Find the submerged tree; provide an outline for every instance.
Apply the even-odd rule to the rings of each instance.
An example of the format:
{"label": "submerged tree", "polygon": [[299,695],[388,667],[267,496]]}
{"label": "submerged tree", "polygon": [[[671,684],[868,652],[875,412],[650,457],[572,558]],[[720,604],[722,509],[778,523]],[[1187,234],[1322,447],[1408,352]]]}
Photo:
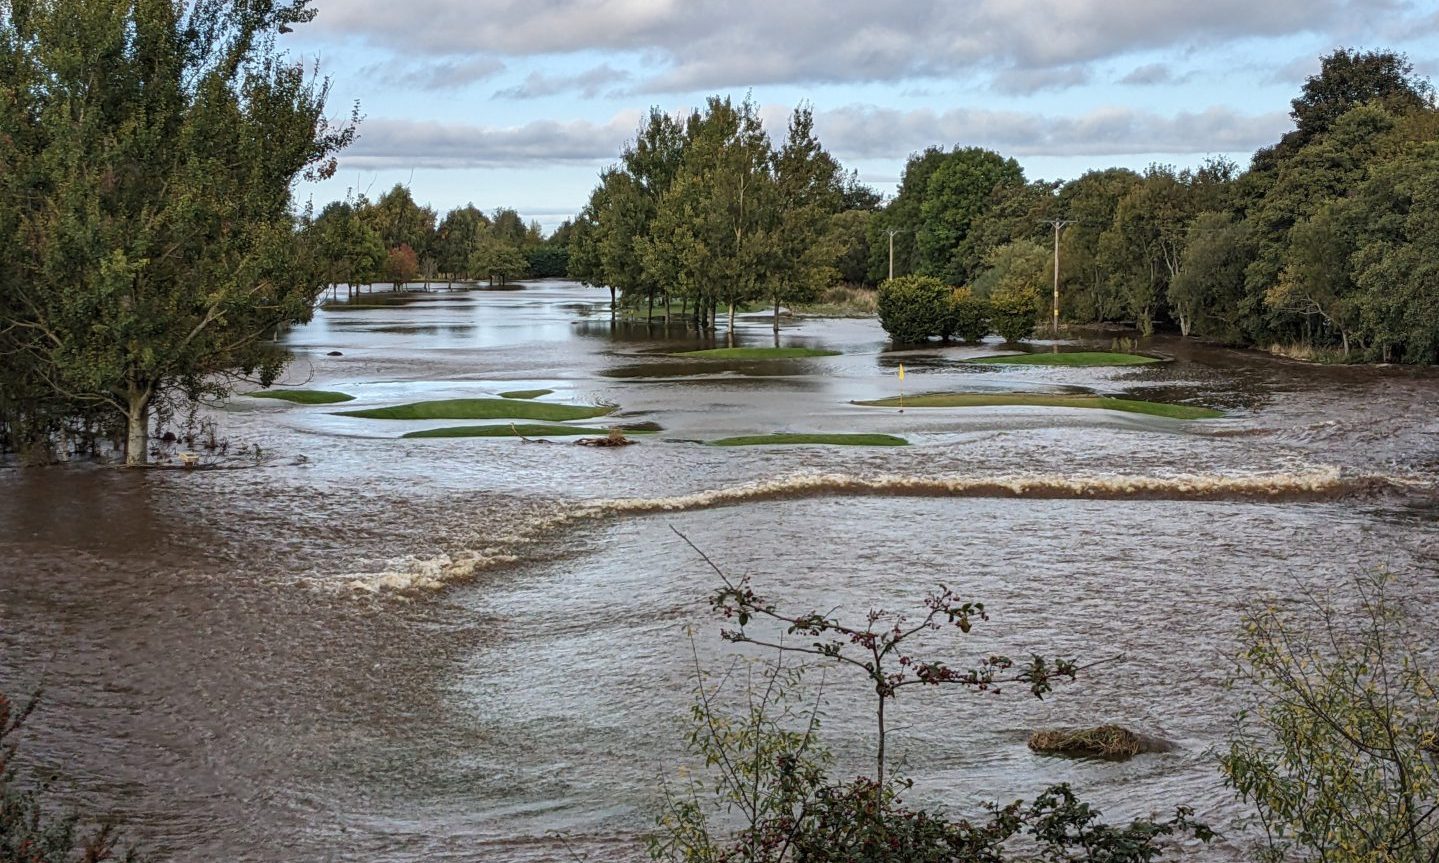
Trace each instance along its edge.
{"label": "submerged tree", "polygon": [[284,361],[267,343],[278,325],[307,319],[327,277],[297,238],[292,192],[297,177],[329,177],[336,153],[353,138],[354,122],[332,125],[324,114],[328,87],[276,48],[278,35],[314,18],[306,0],[248,0],[244,2],[149,0],[8,0],[0,7],[0,167],[0,280],[7,286],[0,329],[5,335],[4,365],[18,364],[56,400],[113,411],[126,419],[126,463],[146,462],[151,414],[159,400],[225,392],[225,374],[255,373],[268,384]]}

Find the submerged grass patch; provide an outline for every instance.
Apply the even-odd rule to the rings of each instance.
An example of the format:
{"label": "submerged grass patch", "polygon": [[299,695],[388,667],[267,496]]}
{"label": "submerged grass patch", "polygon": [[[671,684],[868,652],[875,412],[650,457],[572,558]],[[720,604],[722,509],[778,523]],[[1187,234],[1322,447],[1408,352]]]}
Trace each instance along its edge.
{"label": "submerged grass patch", "polygon": [[525,400],[538,398],[547,395],[551,394],[555,391],[551,389],[533,389],[531,390],[522,390],[510,391],[499,393],[500,398]]}
{"label": "submerged grass patch", "polygon": [[[1207,419],[1222,417],[1224,412],[1206,407],[1170,404],[1111,397],[1088,395],[1062,395],[1019,393],[935,393],[904,397],[902,406],[915,408],[942,407],[1032,406],[1101,409],[1136,413],[1185,420]],[[859,405],[881,407],[901,407],[901,398],[895,397],[881,400],[854,402]]]}
{"label": "submerged grass patch", "polygon": [[709,445],[718,446],[792,445],[799,444],[819,444],[857,446],[906,446],[909,442],[902,438],[884,434],[846,434],[798,433],[796,434],[775,434],[740,436],[711,441]]}
{"label": "submerged grass patch", "polygon": [[352,401],[354,396],[340,392],[330,391],[275,389],[256,391],[245,394],[251,397],[258,398],[277,399],[299,404],[331,404]]}
{"label": "submerged grass patch", "polygon": [[581,406],[535,402],[513,399],[494,398],[490,399],[458,399],[427,401],[383,408],[343,412],[337,415],[372,419],[403,420],[444,419],[518,419],[554,422],[588,419],[606,415],[614,411],[614,407]]}
{"label": "submerged grass patch", "polygon": [[840,355],[838,351],[810,348],[789,347],[785,348],[761,347],[733,347],[683,352],[675,355],[687,358],[725,360],[761,360],[833,356]]}
{"label": "submerged grass patch", "polygon": [[1094,366],[1117,366],[1140,365],[1161,362],[1158,358],[1134,354],[1110,352],[1061,352],[1051,353],[1021,354],[983,357],[969,360],[976,363],[1011,365],[1069,366],[1079,367]]}
{"label": "submerged grass patch", "polygon": [[[492,424],[490,425],[450,427],[409,432],[401,436],[405,438],[454,438],[477,437],[547,437],[593,435],[604,435],[610,433],[610,429],[548,424]],[[651,434],[651,430],[623,429],[624,435]]]}

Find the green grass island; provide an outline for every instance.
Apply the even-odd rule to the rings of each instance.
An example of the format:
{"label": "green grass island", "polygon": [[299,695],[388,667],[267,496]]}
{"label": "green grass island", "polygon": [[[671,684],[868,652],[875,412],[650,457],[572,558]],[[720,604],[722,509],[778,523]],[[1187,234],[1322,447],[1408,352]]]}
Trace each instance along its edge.
{"label": "green grass island", "polygon": [[509,399],[527,400],[537,398],[555,393],[553,389],[532,389],[528,390],[522,390],[508,391],[499,393],[500,398]]}
{"label": "green grass island", "polygon": [[617,409],[613,406],[585,406],[547,403],[501,398],[484,398],[480,399],[454,399],[418,402],[390,407],[341,412],[336,413],[341,416],[371,419],[400,420],[461,419],[465,420],[498,419],[535,420],[545,422],[560,422],[589,419],[607,415]]}
{"label": "green grass island", "polygon": [[874,407],[934,408],[957,407],[997,407],[1020,406],[1099,409],[1141,414],[1183,420],[1213,419],[1225,416],[1223,412],[1207,407],[1171,404],[1104,396],[1015,393],[930,393],[901,398],[894,397],[870,401],[855,401],[856,405]]}
{"label": "green grass island", "polygon": [[1001,365],[1022,365],[1087,367],[1147,365],[1166,361],[1159,358],[1135,354],[1106,352],[1076,351],[1074,352],[1014,354],[982,357],[966,361],[975,363]]}
{"label": "green grass island", "polygon": [[729,437],[709,442],[711,446],[733,447],[738,446],[796,445],[884,446],[906,446],[910,443],[906,439],[886,434],[835,434],[813,433],[778,433],[772,434]]}
{"label": "green grass island", "polygon": [[281,389],[248,392],[244,395],[254,398],[281,400],[299,404],[311,405],[320,404],[332,404],[352,401],[355,397],[345,393],[332,391]]}

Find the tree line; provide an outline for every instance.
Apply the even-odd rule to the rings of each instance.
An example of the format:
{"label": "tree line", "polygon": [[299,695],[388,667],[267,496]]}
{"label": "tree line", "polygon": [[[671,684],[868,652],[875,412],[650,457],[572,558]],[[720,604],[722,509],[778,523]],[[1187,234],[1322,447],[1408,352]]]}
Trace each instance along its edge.
{"label": "tree line", "polygon": [[441,219],[433,208],[418,204],[406,186],[398,184],[372,201],[365,196],[329,203],[313,221],[318,258],[330,287],[345,285],[351,290],[375,282],[388,282],[397,287],[402,284],[485,280],[502,286],[518,278],[564,276],[568,270],[568,224],[547,238],[536,221],[525,222],[514,209],[500,208],[488,214],[471,204],[448,211]]}
{"label": "tree line", "polygon": [[1215,158],[1192,170],[1156,164],[1142,173],[1120,168],[1091,171],[1068,183],[1027,180],[1017,162],[982,148],[928,149],[909,158],[896,197],[869,219],[867,281],[877,282],[889,275],[893,237],[893,274],[924,276],[1010,302],[1027,296],[1035,321],[1048,319],[1056,229],[1059,233],[1060,314],[1068,323],[1124,323],[1149,334],[1159,327],[1232,345],[1271,347],[1353,360],[1439,362],[1439,153],[1439,119],[1432,88],[1402,55],[1341,49],[1327,56],[1291,105],[1295,129],[1255,154],[1247,170]]}
{"label": "tree line", "polygon": [[1354,360],[1435,363],[1439,357],[1439,117],[1432,88],[1399,53],[1340,49],[1327,56],[1291,105],[1296,128],[1254,155],[1247,169],[1217,157],[1191,169],[1156,164],[1141,173],[1124,168],[1095,169],[1067,183],[1027,179],[1018,161],[979,147],[929,148],[908,158],[896,195],[886,202],[846,173],[816,139],[809,108],[797,109],[781,146],[771,143],[752,103],[716,98],[681,120],[654,109],[615,165],[606,170],[568,234],[571,276],[611,290],[612,301],[669,317],[678,302],[680,317],[713,329],[718,311],[760,301],[775,308],[811,298],[816,290],[839,281],[872,285],[903,276],[879,302],[900,324],[899,341],[983,330],[1023,339],[1051,316],[1050,292],[1058,256],[1061,319],[1067,323],[1129,325],[1148,335],[1160,328],[1227,344]]}

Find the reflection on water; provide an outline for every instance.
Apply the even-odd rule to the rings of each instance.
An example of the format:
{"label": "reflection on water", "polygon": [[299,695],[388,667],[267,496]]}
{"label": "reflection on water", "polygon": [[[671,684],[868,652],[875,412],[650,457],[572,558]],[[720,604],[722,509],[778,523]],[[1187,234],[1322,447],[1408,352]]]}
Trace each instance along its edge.
{"label": "reflection on water", "polygon": [[[544,388],[543,402],[616,404],[627,421],[657,421],[665,430],[617,451],[501,439],[399,440],[402,431],[436,425],[338,417],[332,409],[239,398],[217,415],[224,435],[280,456],[248,471],[139,473],[82,467],[0,472],[0,685],[17,693],[44,682],[48,698],[26,746],[65,802],[115,812],[158,857],[179,860],[563,860],[555,830],[594,860],[636,860],[655,776],[671,770],[680,750],[690,624],[707,661],[726,655],[705,606],[712,578],[670,526],[786,603],[852,610],[903,603],[939,578],[988,603],[995,620],[951,654],[965,660],[988,650],[1126,654],[1125,663],[1043,701],[929,694],[903,702],[895,744],[923,802],[962,809],[1067,780],[1116,818],[1186,802],[1223,828],[1241,814],[1219,782],[1207,750],[1221,741],[1232,706],[1221,682],[1240,603],[1257,593],[1300,583],[1331,587],[1372,566],[1397,570],[1418,603],[1439,605],[1439,377],[1429,370],[1311,367],[1164,338],[1139,345],[1177,361],[1139,368],[973,367],[961,360],[997,347],[960,345],[891,353],[874,321],[801,320],[785,324],[782,344],[837,349],[842,355],[772,363],[691,361],[668,354],[726,344],[727,338],[608,320],[608,293],[558,281],[507,292],[471,290],[364,294],[286,336],[296,360],[286,384],[350,392],[349,409]],[[974,389],[1087,392],[1219,405],[1231,415],[1200,424],[1096,411],[1024,408],[885,411],[850,403],[896,394],[901,361],[908,392]],[[1115,765],[1041,759],[1022,745],[1029,727],[1117,720],[1179,741],[1178,752]],[[901,433],[915,445],[882,450],[806,447],[723,449],[686,442],[774,430]],[[858,768],[869,730],[833,709],[825,728],[843,764]],[[735,335],[739,345],[773,345],[768,319],[750,320]],[[1202,859],[1245,859],[1234,837]]]}

